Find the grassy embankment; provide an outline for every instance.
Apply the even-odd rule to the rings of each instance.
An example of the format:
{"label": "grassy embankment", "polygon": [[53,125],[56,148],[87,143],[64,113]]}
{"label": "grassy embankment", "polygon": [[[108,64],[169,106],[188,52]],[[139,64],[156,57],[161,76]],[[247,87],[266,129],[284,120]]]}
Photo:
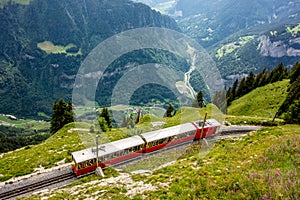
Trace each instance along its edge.
{"label": "grassy embankment", "polygon": [[[199,156],[199,144],[190,148],[173,165],[156,170],[152,174],[132,175],[129,177],[136,183],[135,188],[130,187],[127,185],[135,185],[131,181],[123,183],[129,179],[109,179],[108,184],[105,180],[95,176],[89,176],[63,189],[51,192],[47,194],[43,194],[44,198],[49,196],[49,199],[60,199],[66,197],[70,199],[80,198],[79,199],[100,197],[103,199],[211,199],[296,199],[300,197],[300,167],[300,126],[296,125],[286,125],[275,127],[267,127],[241,138],[229,139],[219,141],[213,149],[204,157]],[[149,191],[139,192],[138,188],[147,185],[148,188],[155,188],[155,191]],[[116,176],[115,172],[110,170],[107,174],[111,178],[111,173]],[[39,199],[42,197],[36,196],[29,199]],[[95,182],[88,183],[90,180]],[[134,189],[134,195],[131,194]]]}
{"label": "grassy embankment", "polygon": [[[38,145],[31,146],[12,152],[3,155],[0,159],[0,165],[5,167],[0,168],[0,180],[4,181],[10,178],[19,176],[31,173],[35,171],[35,168],[41,168],[39,167],[49,168],[55,166],[57,162],[64,160],[69,163],[70,159],[70,153],[77,150],[85,148],[85,146],[93,145],[95,136],[95,133],[89,133],[90,124],[80,123],[76,125],[76,127],[85,129],[85,131],[77,131],[69,132],[67,131],[75,127],[74,124],[70,124],[59,131],[44,142]],[[222,122],[224,117],[216,107],[212,105],[208,105],[205,109],[200,109],[185,107],[181,108],[173,118],[164,119],[157,117],[148,115],[143,118],[137,128],[132,130],[122,129],[115,129],[105,134],[101,134],[101,143],[105,143],[111,141],[119,139],[155,129],[172,126],[200,119],[203,119],[205,112],[208,112],[208,118],[215,118]],[[162,121],[167,123],[161,127],[152,127],[151,123],[156,121]],[[264,120],[269,120],[264,118],[259,118],[251,121],[251,123],[259,124]],[[245,122],[245,119],[234,118],[234,120]]]}
{"label": "grassy embankment", "polygon": [[[44,167],[45,168],[55,167],[57,162],[64,160],[66,162],[70,162],[70,156],[71,152],[82,149],[86,146],[94,145],[94,139],[96,135],[96,131],[93,133],[89,133],[90,127],[92,125],[85,123],[76,123],[76,127],[74,123],[71,123],[60,130],[48,139],[40,144],[36,145],[28,146],[22,149],[0,155],[0,166],[4,166],[0,168],[0,181],[5,181],[13,177],[16,177],[28,174],[34,172],[36,168]],[[105,134],[101,134],[100,143],[104,143],[120,139],[151,130],[156,127],[152,127],[151,122],[158,121],[163,121],[163,119],[150,115],[144,117],[141,124],[135,129],[128,130],[126,129],[113,129]],[[167,124],[163,125],[166,127],[188,122],[202,118],[206,111],[210,113],[209,116],[213,115],[217,115],[217,109],[213,106],[209,106],[205,109],[202,109],[199,113],[199,109],[191,108],[182,108],[175,117],[167,120]],[[80,128],[80,130],[76,130],[73,128]]]}
{"label": "grassy embankment", "polygon": [[273,118],[275,114],[285,99],[287,95],[287,91],[289,84],[289,80],[285,80],[283,81],[277,82],[258,88],[238,99],[232,102],[232,104],[228,108],[228,114],[236,116],[247,116],[258,117]]}

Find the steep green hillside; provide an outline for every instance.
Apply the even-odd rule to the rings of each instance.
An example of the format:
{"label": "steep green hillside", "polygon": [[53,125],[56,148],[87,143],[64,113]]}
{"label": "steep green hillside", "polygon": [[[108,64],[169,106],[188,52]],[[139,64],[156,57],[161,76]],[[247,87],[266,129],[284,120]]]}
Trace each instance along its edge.
{"label": "steep green hillside", "polygon": [[[95,198],[99,197],[103,199],[218,199],[296,199],[300,196],[299,187],[300,189],[299,176],[300,134],[300,126],[292,125],[283,126],[268,128],[264,128],[256,132],[249,133],[248,136],[223,140],[218,141],[215,147],[205,157],[201,156],[200,144],[190,147],[175,163],[157,170],[143,174],[120,173],[120,176],[114,178],[110,176],[103,178],[97,177],[93,175],[80,180],[70,186],[30,197],[27,199],[37,199],[49,197],[52,199],[63,199],[67,197],[71,199],[82,199]],[[156,162],[153,158],[151,162]]]}
{"label": "steep green hillside", "polygon": [[238,99],[232,102],[232,104],[228,108],[228,114],[233,115],[245,116],[249,116],[268,117],[272,118],[278,110],[281,105],[284,101],[288,93],[287,91],[289,84],[289,80],[285,80],[283,81],[277,82],[258,88]]}
{"label": "steep green hillside", "polygon": [[[45,141],[40,144],[36,145],[28,146],[27,147],[0,155],[0,162],[2,167],[0,169],[0,181],[4,181],[10,178],[25,175],[33,172],[37,169],[42,167],[47,168],[55,166],[57,162],[64,160],[66,162],[71,162],[70,153],[76,150],[82,149],[83,147],[79,138],[77,132],[70,132],[66,131],[74,127],[74,124],[70,124],[62,129]],[[81,129],[85,127],[84,125],[81,125]]]}

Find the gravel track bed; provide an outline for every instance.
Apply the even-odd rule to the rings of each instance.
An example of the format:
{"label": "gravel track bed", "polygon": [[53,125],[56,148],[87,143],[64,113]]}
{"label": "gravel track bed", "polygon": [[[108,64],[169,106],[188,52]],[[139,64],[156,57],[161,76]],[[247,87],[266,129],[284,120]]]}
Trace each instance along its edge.
{"label": "gravel track bed", "polygon": [[[0,190],[0,194],[6,192],[20,188],[25,187],[29,185],[53,178],[58,176],[72,172],[72,168],[70,167],[66,167],[60,169],[54,170],[50,172],[36,175],[28,178],[27,179],[23,179],[18,182],[16,182],[11,184],[7,184],[1,187]],[[39,191],[47,189],[51,189],[61,187],[63,186],[71,183],[78,179],[75,177],[72,179],[71,179],[41,188],[23,195],[21,195],[10,199],[12,199],[19,198],[23,196],[28,196]]]}

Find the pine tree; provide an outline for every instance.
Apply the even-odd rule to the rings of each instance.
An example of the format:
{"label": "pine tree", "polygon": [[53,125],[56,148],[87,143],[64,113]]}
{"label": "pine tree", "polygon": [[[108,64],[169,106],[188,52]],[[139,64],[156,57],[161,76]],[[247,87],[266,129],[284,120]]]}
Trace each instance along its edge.
{"label": "pine tree", "polygon": [[238,86],[238,80],[237,78],[233,85],[231,91],[232,97],[232,101],[235,100]]}
{"label": "pine tree", "polygon": [[253,90],[254,88],[255,90],[255,76],[253,72],[250,72],[248,76],[247,77],[245,82],[246,86],[245,92],[247,93]]}
{"label": "pine tree", "polygon": [[113,128],[112,127],[112,121],[111,121],[109,113],[108,108],[104,107],[101,112],[100,116],[98,117],[103,117],[104,118],[109,129]]}
{"label": "pine tree", "polygon": [[280,81],[287,77],[287,73],[285,68],[283,64],[284,63],[281,63],[272,70],[268,80],[269,83],[273,83],[279,81]]}
{"label": "pine tree", "polygon": [[290,84],[293,84],[297,79],[300,75],[300,62],[297,62],[293,67],[291,71],[290,82]]}
{"label": "pine tree", "polygon": [[240,97],[247,93],[246,78],[243,78],[241,81],[237,90],[237,95],[235,96]]}
{"label": "pine tree", "polygon": [[254,87],[256,88],[262,86],[262,82],[266,72],[266,68],[264,68],[263,71],[262,71],[258,74],[257,75],[255,79]]}
{"label": "pine tree", "polygon": [[284,113],[288,111],[289,107],[293,104],[294,104],[295,101],[300,100],[300,75],[293,84],[290,86],[288,95],[287,96],[284,102],[279,109],[278,114],[279,116]]}
{"label": "pine tree", "polygon": [[215,93],[213,97],[213,104],[214,104],[224,113],[226,113],[227,109],[226,102],[226,88],[224,88],[224,89]]}
{"label": "pine tree", "polygon": [[57,132],[60,129],[65,125],[69,123],[74,121],[74,119],[73,106],[71,102],[65,103],[66,102],[62,99],[61,98],[58,102],[54,102],[53,107],[53,113],[51,117],[50,128],[50,132],[53,133]]}
{"label": "pine tree", "polygon": [[288,110],[284,116],[285,121],[288,123],[296,124],[300,124],[300,100],[296,100],[298,101],[294,101],[296,102],[290,106]]}
{"label": "pine tree", "polygon": [[172,117],[173,116],[175,111],[174,107],[170,104],[169,104],[167,109],[164,115],[164,117]]}
{"label": "pine tree", "polygon": [[108,132],[106,131],[110,128],[109,127],[107,123],[107,122],[104,117],[99,117],[98,119],[98,123],[100,127],[103,132]]}
{"label": "pine tree", "polygon": [[135,124],[138,124],[140,121],[141,109],[138,109],[137,113],[137,117],[135,121]]}
{"label": "pine tree", "polygon": [[199,91],[197,94],[196,98],[193,103],[192,105],[193,107],[197,107],[201,108],[204,107],[204,100],[202,91]]}

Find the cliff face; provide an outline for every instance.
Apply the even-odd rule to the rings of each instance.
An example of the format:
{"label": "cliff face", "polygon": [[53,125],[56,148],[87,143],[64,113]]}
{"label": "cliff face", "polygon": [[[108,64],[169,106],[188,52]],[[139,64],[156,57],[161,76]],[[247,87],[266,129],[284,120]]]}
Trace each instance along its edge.
{"label": "cliff face", "polygon": [[98,44],[105,39],[117,33],[130,29],[142,27],[164,27],[172,29],[179,30],[175,21],[167,16],[164,16],[145,5],[124,0],[32,0],[19,3],[12,1],[2,1],[0,5],[0,25],[3,29],[0,33],[0,97],[1,99],[0,112],[26,116],[36,116],[38,112],[50,113],[53,101],[59,98],[70,98],[72,86],[78,69],[87,54]]}
{"label": "cliff face", "polygon": [[280,58],[285,56],[292,57],[300,56],[300,49],[297,49],[296,46],[300,46],[300,37],[291,39],[290,40],[286,42],[283,40],[271,41],[270,37],[266,35],[265,35],[258,37],[259,42],[258,49],[260,50],[260,54],[264,56],[267,56],[275,58]]}

